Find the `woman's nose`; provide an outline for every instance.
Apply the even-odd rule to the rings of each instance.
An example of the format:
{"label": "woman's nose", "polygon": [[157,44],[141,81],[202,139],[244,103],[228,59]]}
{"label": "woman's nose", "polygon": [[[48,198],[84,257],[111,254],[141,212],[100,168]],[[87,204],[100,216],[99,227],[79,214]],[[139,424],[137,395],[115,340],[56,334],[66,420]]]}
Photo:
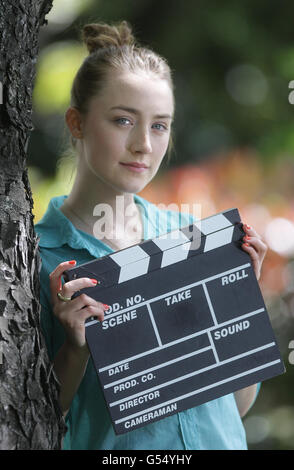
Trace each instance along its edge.
{"label": "woman's nose", "polygon": [[138,153],[149,154],[152,152],[152,148],[150,136],[148,130],[143,130],[139,131],[139,130],[133,134],[130,139],[130,149],[132,153]]}

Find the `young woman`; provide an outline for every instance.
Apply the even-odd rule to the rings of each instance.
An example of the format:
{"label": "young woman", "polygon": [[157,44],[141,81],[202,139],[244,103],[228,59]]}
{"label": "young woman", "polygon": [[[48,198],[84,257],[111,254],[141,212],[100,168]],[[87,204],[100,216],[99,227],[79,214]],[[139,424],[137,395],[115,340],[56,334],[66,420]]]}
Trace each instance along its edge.
{"label": "young woman", "polygon": [[[179,214],[171,211],[164,211],[137,195],[155,176],[171,144],[171,128],[174,115],[174,99],[171,72],[165,60],[151,50],[137,46],[128,24],[122,21],[119,25],[89,24],[83,27],[83,38],[89,51],[74,80],[71,92],[71,104],[64,116],[77,154],[77,173],[70,195],[52,198],[44,216],[36,226],[42,260],[41,281],[41,320],[50,357],[61,386],[60,403],[69,428],[64,441],[64,449],[246,449],[246,440],[241,418],[250,407],[256,396],[256,385],[179,413],[119,436],[115,435],[85,340],[85,319],[94,315],[101,321],[108,306],[83,294],[71,300],[72,294],[84,287],[95,286],[97,281],[87,278],[78,279],[62,284],[62,273],[73,265],[78,265],[167,232],[166,217],[168,212],[169,230],[179,228]],[[267,247],[253,228],[245,225],[246,234],[243,249],[250,254],[258,278]],[[97,219],[94,210],[105,206],[104,230],[95,230]],[[181,226],[186,226],[194,220],[189,214],[182,214]]]}

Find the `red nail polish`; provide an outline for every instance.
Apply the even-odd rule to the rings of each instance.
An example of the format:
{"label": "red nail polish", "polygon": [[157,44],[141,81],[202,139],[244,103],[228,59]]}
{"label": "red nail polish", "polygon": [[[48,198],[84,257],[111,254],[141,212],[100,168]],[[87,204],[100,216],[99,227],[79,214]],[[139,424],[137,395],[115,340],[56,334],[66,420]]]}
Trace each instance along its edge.
{"label": "red nail polish", "polygon": [[92,283],[96,285],[98,281],[95,279],[89,279],[93,282]]}
{"label": "red nail polish", "polygon": [[245,246],[248,247],[250,246],[249,243],[244,243]]}
{"label": "red nail polish", "polygon": [[109,305],[105,304],[103,304],[103,307],[107,310],[110,308]]}
{"label": "red nail polish", "polygon": [[70,262],[69,260],[69,264],[74,265],[72,264],[76,264],[76,261],[75,260],[71,260]]}
{"label": "red nail polish", "polygon": [[247,235],[244,237],[244,239],[249,240],[251,239],[251,237]]}

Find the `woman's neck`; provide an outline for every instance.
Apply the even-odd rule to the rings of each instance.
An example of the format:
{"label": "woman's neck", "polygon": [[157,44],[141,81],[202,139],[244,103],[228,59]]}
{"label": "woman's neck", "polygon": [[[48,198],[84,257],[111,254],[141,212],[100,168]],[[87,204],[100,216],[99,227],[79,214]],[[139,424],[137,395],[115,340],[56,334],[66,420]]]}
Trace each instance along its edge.
{"label": "woman's neck", "polygon": [[143,240],[143,223],[140,211],[134,200],[134,194],[130,193],[120,193],[99,187],[96,182],[95,187],[95,191],[91,191],[94,185],[89,184],[87,188],[82,188],[75,184],[69,195],[65,200],[63,205],[60,209],[64,214],[77,228],[112,246],[113,248],[118,249],[138,243]]}

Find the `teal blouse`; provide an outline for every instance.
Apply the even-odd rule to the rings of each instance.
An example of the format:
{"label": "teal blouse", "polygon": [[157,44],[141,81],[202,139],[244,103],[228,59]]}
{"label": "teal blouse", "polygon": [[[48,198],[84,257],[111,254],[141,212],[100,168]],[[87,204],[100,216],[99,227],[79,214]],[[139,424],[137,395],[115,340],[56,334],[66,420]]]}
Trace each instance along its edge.
{"label": "teal blouse", "polygon": [[[174,450],[247,449],[245,432],[233,394],[229,394],[196,407],[183,411],[122,435],[115,435],[92,360],[90,358],[84,377],[76,394],[66,418],[68,430],[63,443],[63,449],[122,450]],[[77,229],[59,209],[67,196],[59,196],[51,199],[44,217],[35,225],[36,232],[40,238],[39,246],[42,262],[40,303],[41,301],[41,325],[51,361],[63,343],[65,337],[63,327],[52,313],[50,296],[49,275],[60,262],[75,259],[78,265],[112,253],[113,249],[93,236]],[[166,233],[166,221],[169,227],[168,231],[191,224],[194,220],[192,215],[173,211],[164,211],[141,197],[134,195],[135,202],[141,210],[144,226],[144,241]]]}

